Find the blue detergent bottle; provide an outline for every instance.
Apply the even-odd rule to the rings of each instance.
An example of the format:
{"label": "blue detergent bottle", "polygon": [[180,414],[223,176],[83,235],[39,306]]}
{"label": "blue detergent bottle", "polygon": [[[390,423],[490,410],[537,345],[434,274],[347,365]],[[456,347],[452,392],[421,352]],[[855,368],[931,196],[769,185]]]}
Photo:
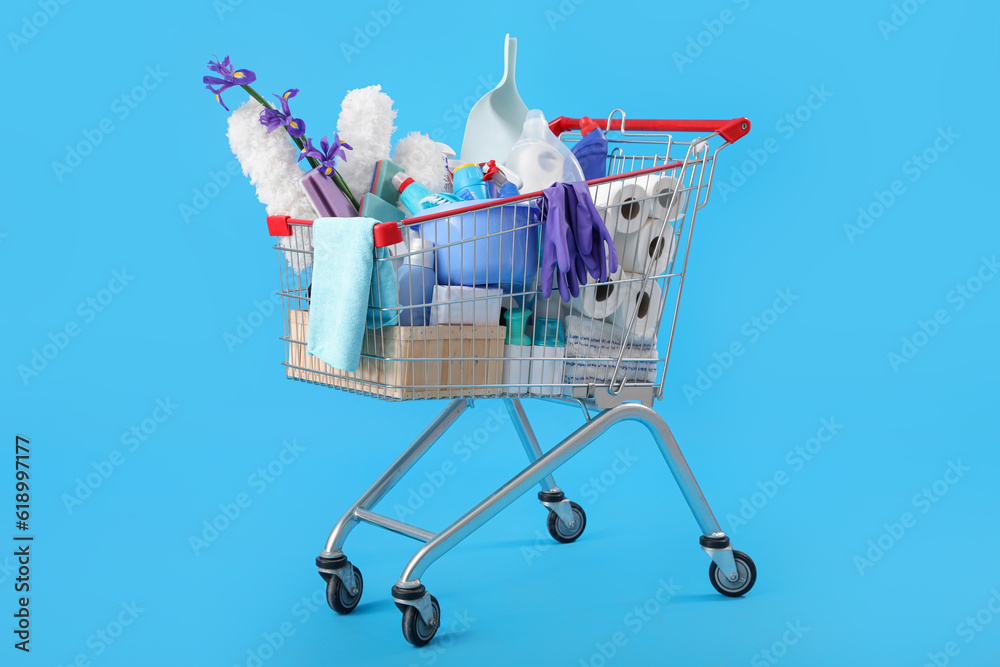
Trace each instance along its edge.
{"label": "blue detergent bottle", "polygon": [[482,200],[490,198],[488,187],[483,178],[483,173],[481,168],[475,164],[464,164],[453,172],[453,192],[463,200]]}
{"label": "blue detergent bottle", "polygon": [[586,180],[590,180],[607,176],[607,157],[608,143],[604,133],[594,121],[584,116],[581,120],[581,130],[583,137],[571,149],[581,166]]}
{"label": "blue detergent bottle", "polygon": [[424,326],[430,323],[430,305],[433,299],[434,288],[436,284],[435,255],[433,244],[419,237],[413,237],[409,243],[409,254],[404,260],[397,273],[398,285],[398,302],[400,307],[399,324],[405,326]]}
{"label": "blue detergent bottle", "polygon": [[410,216],[418,216],[424,211],[444,204],[462,202],[463,200],[451,193],[432,193],[424,186],[408,176],[403,171],[393,175],[392,182],[400,194],[400,200]]}

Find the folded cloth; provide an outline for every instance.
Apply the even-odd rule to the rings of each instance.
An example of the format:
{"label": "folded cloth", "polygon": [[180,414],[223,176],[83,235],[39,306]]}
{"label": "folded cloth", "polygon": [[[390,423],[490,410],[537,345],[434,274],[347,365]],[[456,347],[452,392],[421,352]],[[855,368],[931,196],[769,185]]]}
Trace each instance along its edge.
{"label": "folded cloth", "polygon": [[[366,326],[374,328],[392,324],[398,319],[398,311],[384,310],[398,307],[396,278],[391,260],[378,261],[378,270],[372,270],[376,253],[372,229],[379,221],[373,218],[319,218],[313,222],[313,242],[314,252],[307,351],[336,369],[355,372],[360,364],[362,342]],[[378,258],[388,257],[387,249],[380,248]]]}
{"label": "folded cloth", "polygon": [[[566,336],[564,376],[566,384],[607,384],[611,381],[624,336],[624,329],[608,322],[569,314],[564,321]],[[622,377],[628,382],[650,383],[655,380],[658,356],[655,337],[643,338],[630,335],[615,381],[621,381]]]}

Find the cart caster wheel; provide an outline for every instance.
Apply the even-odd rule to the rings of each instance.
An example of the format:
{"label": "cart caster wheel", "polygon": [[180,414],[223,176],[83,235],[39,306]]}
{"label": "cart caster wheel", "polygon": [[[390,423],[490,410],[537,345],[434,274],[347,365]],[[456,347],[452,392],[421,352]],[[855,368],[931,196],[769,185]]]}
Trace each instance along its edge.
{"label": "cart caster wheel", "polygon": [[417,609],[413,606],[403,605],[402,629],[405,640],[416,647],[422,647],[429,643],[435,635],[440,625],[441,616],[439,604],[435,597],[431,595],[430,600],[434,615],[431,625],[425,624]]}
{"label": "cart caster wheel", "polygon": [[586,526],[586,516],[584,511],[581,506],[574,502],[570,502],[574,518],[574,526],[568,526],[555,512],[550,510],[547,523],[547,529],[551,536],[556,540],[562,543],[569,543],[573,542],[581,536]]}
{"label": "cart caster wheel", "polygon": [[360,570],[355,566],[351,565],[357,586],[356,591],[352,593],[343,583],[339,577],[335,576],[331,576],[327,583],[327,601],[330,607],[335,611],[341,614],[347,614],[353,611],[357,607],[363,592],[363,579]]}
{"label": "cart caster wheel", "polygon": [[756,578],[756,570],[755,565],[751,558],[741,551],[734,550],[733,554],[738,575],[737,581],[733,582],[723,575],[715,562],[711,562],[709,574],[711,582],[718,592],[728,597],[739,597],[745,594],[754,586]]}

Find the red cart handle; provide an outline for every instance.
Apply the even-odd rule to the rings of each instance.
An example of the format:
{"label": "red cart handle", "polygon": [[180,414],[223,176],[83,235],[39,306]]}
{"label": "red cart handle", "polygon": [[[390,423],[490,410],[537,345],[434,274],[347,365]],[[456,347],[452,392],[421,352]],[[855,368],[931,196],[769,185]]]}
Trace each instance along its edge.
{"label": "red cart handle", "polygon": [[[391,246],[402,242],[403,238],[401,230],[395,222],[391,223],[380,223],[373,226],[374,246],[382,248]],[[309,226],[313,225],[314,220],[296,219],[286,215],[267,216],[267,224],[270,236],[292,236],[291,225],[300,225]]]}
{"label": "red cart handle", "polygon": [[[592,121],[604,131],[622,131],[624,123],[625,131],[662,132],[702,132],[717,133],[729,143],[733,143],[747,134],[750,129],[750,121],[744,117],[727,120],[692,120],[670,119],[630,119],[614,118],[609,121],[605,119]],[[580,129],[583,119],[560,116],[549,123],[550,130],[557,136],[566,131]]]}
{"label": "red cart handle", "polygon": [[[717,133],[729,143],[733,143],[750,132],[750,121],[744,117],[728,120],[633,119],[618,118],[589,121],[605,131],[622,131],[624,125],[629,131],[650,132],[700,132]],[[373,229],[375,247],[386,247],[402,242],[403,238],[398,222],[376,224]],[[290,225],[312,225],[314,221],[294,219],[287,215],[266,217],[270,236],[290,236],[292,232]],[[468,206],[449,211],[449,215],[458,215],[486,207],[538,198],[542,192],[534,192],[504,199],[472,203]],[[567,131],[580,129],[584,119],[561,116],[548,123],[550,130],[557,136]],[[680,166],[680,162],[637,170],[635,174],[649,173]],[[434,213],[407,219],[408,224],[434,219]],[[592,185],[617,179],[621,176],[610,176],[589,181]]]}

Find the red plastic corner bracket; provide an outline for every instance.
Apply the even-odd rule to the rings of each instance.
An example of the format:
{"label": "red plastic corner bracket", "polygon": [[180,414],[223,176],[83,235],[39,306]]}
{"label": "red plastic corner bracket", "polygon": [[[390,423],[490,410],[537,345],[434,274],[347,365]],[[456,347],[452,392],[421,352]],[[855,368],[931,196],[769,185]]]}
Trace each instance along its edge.
{"label": "red plastic corner bracket", "polygon": [[381,248],[392,246],[403,241],[403,236],[399,225],[395,222],[385,222],[374,225],[373,229],[374,241],[375,246]]}
{"label": "red plastic corner bracket", "polygon": [[744,136],[750,131],[751,125],[748,118],[744,117],[734,119],[720,127],[718,131],[720,136],[729,143],[733,143]]}
{"label": "red plastic corner bracket", "polygon": [[283,215],[281,216],[267,216],[267,224],[270,237],[271,236],[290,236],[292,232],[289,224],[290,216]]}

